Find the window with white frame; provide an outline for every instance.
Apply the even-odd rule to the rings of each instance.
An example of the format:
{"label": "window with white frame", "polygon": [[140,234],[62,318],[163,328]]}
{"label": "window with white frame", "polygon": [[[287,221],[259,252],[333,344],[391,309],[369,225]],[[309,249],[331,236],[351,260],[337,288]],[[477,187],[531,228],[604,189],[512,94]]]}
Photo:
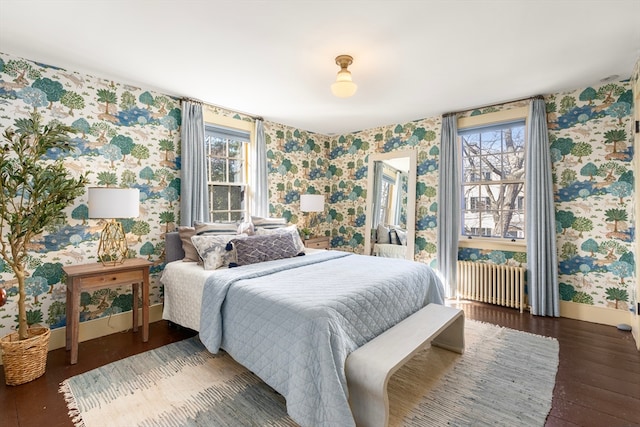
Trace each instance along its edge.
{"label": "window with white frame", "polygon": [[247,164],[250,136],[249,132],[228,128],[207,123],[205,127],[205,148],[207,155],[207,173],[208,179],[210,220],[214,222],[238,221],[246,217],[248,204],[247,195],[248,170]]}
{"label": "window with white frame", "polygon": [[461,229],[463,237],[470,238],[476,237],[521,240],[525,238],[525,208],[524,204],[525,156],[525,121],[522,119],[503,123],[459,129],[458,133],[462,156],[462,186]]}

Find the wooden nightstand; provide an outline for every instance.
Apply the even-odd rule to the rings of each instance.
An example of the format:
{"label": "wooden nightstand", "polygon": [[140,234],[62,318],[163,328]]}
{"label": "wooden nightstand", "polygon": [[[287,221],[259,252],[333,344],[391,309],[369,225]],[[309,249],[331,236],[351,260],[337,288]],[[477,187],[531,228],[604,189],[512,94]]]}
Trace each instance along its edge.
{"label": "wooden nightstand", "polygon": [[330,247],[330,237],[317,237],[304,240],[304,243],[305,247],[309,248],[320,249],[329,249]]}
{"label": "wooden nightstand", "polygon": [[138,307],[139,285],[142,285],[142,312],[143,342],[148,342],[149,320],[149,271],[151,263],[143,258],[126,259],[124,263],[113,266],[104,266],[100,263],[66,266],[62,267],[67,276],[66,309],[66,349],[71,350],[70,363],[76,365],[78,356],[79,317],[80,305],[80,295],[83,290],[89,292],[102,288],[126,285],[132,285],[133,301],[133,331],[138,332]]}

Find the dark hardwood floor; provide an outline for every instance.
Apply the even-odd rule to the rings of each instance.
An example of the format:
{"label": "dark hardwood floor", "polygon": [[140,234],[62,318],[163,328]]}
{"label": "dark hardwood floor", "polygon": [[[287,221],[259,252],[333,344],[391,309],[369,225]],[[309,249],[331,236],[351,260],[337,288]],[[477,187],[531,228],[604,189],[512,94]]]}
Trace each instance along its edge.
{"label": "dark hardwood floor", "polygon": [[[630,333],[619,331],[614,327],[562,318],[545,318],[522,314],[515,310],[478,303],[462,302],[458,306],[463,309],[467,318],[478,320],[533,333],[558,338],[560,345],[560,356],[552,407],[545,426],[640,426],[640,356]],[[4,380],[4,371],[0,372],[0,425],[4,427],[72,426],[64,400],[58,389],[60,383],[67,378],[119,359],[193,336],[194,332],[186,329],[169,327],[166,321],[151,323],[149,343],[142,343],[140,333],[123,332],[80,343],[78,365],[68,365],[69,354],[63,348],[49,352],[46,372],[43,377],[21,386],[6,386]]]}

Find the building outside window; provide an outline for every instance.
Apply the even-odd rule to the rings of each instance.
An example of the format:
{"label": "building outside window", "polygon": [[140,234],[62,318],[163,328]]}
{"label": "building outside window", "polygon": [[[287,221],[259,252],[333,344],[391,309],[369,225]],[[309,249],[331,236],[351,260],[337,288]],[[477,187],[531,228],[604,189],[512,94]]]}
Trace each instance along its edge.
{"label": "building outside window", "polygon": [[516,240],[525,238],[525,208],[524,204],[525,154],[525,120],[517,120],[504,123],[462,129],[458,131],[462,157],[462,192],[461,227],[463,238],[472,238],[477,237]]}
{"label": "building outside window", "polygon": [[239,221],[246,217],[248,204],[247,193],[248,171],[247,164],[250,136],[249,132],[237,130],[210,124],[205,124],[205,148],[207,155],[207,173],[208,179],[210,220],[216,222]]}

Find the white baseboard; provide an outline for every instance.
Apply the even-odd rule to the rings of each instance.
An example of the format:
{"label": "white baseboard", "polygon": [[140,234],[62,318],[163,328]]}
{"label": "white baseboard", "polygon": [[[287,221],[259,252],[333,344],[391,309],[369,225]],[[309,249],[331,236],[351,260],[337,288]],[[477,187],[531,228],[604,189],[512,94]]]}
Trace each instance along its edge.
{"label": "white baseboard", "polygon": [[632,314],[628,311],[612,309],[585,304],[576,303],[567,301],[560,301],[560,316],[563,317],[595,323],[616,326],[621,323],[630,324],[632,319]]}
{"label": "white baseboard", "polygon": [[[81,342],[108,335],[119,332],[130,330],[132,327],[132,311],[109,316],[79,323],[79,342]],[[65,338],[66,328],[62,327],[51,330],[49,345],[49,351],[60,348],[64,348],[66,344]],[[149,307],[149,323],[153,323],[162,319],[162,314],[163,304],[155,304]],[[142,323],[142,312],[139,308],[139,327]],[[0,357],[0,365],[3,364]]]}

